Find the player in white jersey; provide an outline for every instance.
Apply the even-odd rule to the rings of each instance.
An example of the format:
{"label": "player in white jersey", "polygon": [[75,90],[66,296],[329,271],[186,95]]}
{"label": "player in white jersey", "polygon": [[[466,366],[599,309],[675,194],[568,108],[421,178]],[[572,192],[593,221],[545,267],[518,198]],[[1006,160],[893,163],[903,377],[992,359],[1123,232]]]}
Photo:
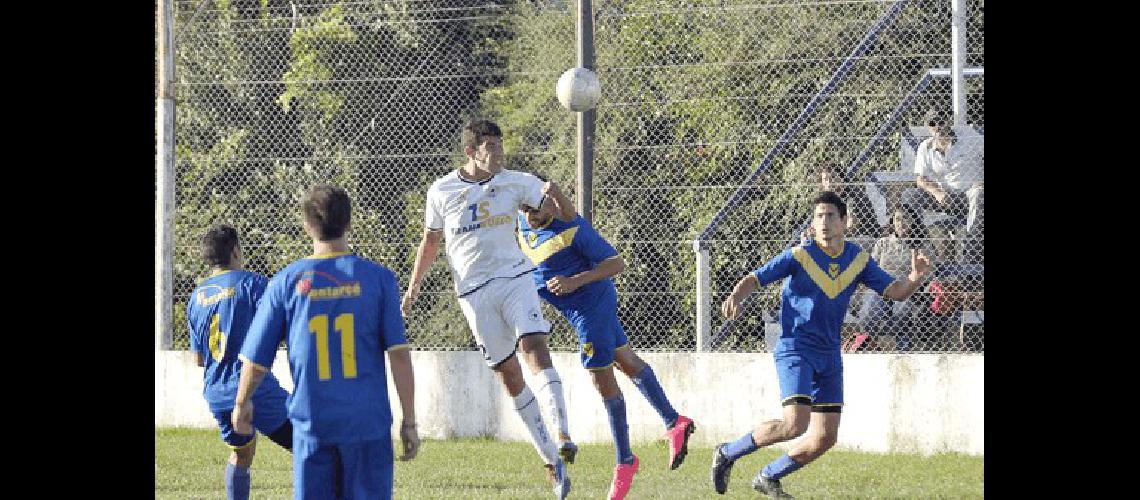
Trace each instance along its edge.
{"label": "player in white jersey", "polygon": [[[502,130],[491,121],[473,120],[462,130],[462,142],[468,161],[464,166],[434,181],[427,194],[424,235],[418,249],[411,279],[401,305],[404,317],[410,317],[423,277],[436,258],[441,238],[446,239],[446,251],[460,305],[487,363],[497,374],[514,401],[516,410],[527,426],[534,446],[545,462],[557,496],[563,499],[571,487],[564,463],[572,463],[577,449],[570,439],[562,383],[552,364],[547,345],[551,324],[543,317],[532,274],[534,266],[519,249],[516,239],[516,213],[522,207],[539,207],[547,194],[565,199],[554,184],[546,182],[531,174],[503,169]],[[515,355],[516,347],[539,380],[538,398],[527,386]],[[556,447],[548,434],[537,403],[541,400],[559,431],[560,446]]]}

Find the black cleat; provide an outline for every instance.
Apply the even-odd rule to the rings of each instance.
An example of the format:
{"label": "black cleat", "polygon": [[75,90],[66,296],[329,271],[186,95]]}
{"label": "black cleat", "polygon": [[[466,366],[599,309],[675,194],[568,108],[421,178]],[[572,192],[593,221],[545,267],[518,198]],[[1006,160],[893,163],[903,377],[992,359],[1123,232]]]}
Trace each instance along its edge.
{"label": "black cleat", "polygon": [[724,494],[727,490],[731,471],[734,461],[727,458],[724,454],[722,450],[727,443],[721,443],[716,446],[711,469],[711,478],[715,491],[719,494]]}
{"label": "black cleat", "polygon": [[757,474],[752,483],[753,488],[760,493],[765,494],[773,498],[794,500],[794,497],[783,491],[779,480],[770,479],[761,472]]}

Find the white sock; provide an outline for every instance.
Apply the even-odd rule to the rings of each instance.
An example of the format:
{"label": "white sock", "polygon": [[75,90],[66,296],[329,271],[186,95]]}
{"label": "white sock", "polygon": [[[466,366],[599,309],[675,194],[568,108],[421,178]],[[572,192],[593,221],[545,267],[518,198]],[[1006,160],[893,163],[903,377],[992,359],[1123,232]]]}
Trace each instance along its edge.
{"label": "white sock", "polygon": [[539,404],[529,387],[525,386],[518,395],[513,397],[516,411],[526,425],[530,435],[531,441],[539,455],[543,458],[546,464],[555,464],[558,458],[556,446],[548,434],[539,408]]}
{"label": "white sock", "polygon": [[562,381],[556,370],[552,367],[543,370],[537,374],[539,388],[539,398],[551,419],[553,424],[562,435],[570,436]]}

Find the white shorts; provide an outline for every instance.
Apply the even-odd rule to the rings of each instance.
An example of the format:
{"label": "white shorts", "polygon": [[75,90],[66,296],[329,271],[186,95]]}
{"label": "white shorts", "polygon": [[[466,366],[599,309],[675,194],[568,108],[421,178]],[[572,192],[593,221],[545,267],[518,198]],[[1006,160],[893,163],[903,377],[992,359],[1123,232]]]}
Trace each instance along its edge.
{"label": "white shorts", "polygon": [[474,292],[458,299],[461,308],[488,365],[493,368],[509,358],[515,352],[519,338],[531,334],[549,334],[552,326],[543,316],[532,275],[528,273],[515,278],[502,278],[493,280]]}

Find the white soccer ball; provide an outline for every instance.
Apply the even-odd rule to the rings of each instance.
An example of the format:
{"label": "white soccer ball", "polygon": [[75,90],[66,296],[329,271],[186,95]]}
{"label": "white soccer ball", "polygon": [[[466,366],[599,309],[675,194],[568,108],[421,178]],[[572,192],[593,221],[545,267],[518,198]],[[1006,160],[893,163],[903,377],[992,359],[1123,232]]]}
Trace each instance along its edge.
{"label": "white soccer ball", "polygon": [[559,101],[563,107],[576,112],[583,112],[594,108],[600,97],[600,83],[595,73],[588,68],[576,67],[568,70],[562,74],[557,83],[556,90]]}

